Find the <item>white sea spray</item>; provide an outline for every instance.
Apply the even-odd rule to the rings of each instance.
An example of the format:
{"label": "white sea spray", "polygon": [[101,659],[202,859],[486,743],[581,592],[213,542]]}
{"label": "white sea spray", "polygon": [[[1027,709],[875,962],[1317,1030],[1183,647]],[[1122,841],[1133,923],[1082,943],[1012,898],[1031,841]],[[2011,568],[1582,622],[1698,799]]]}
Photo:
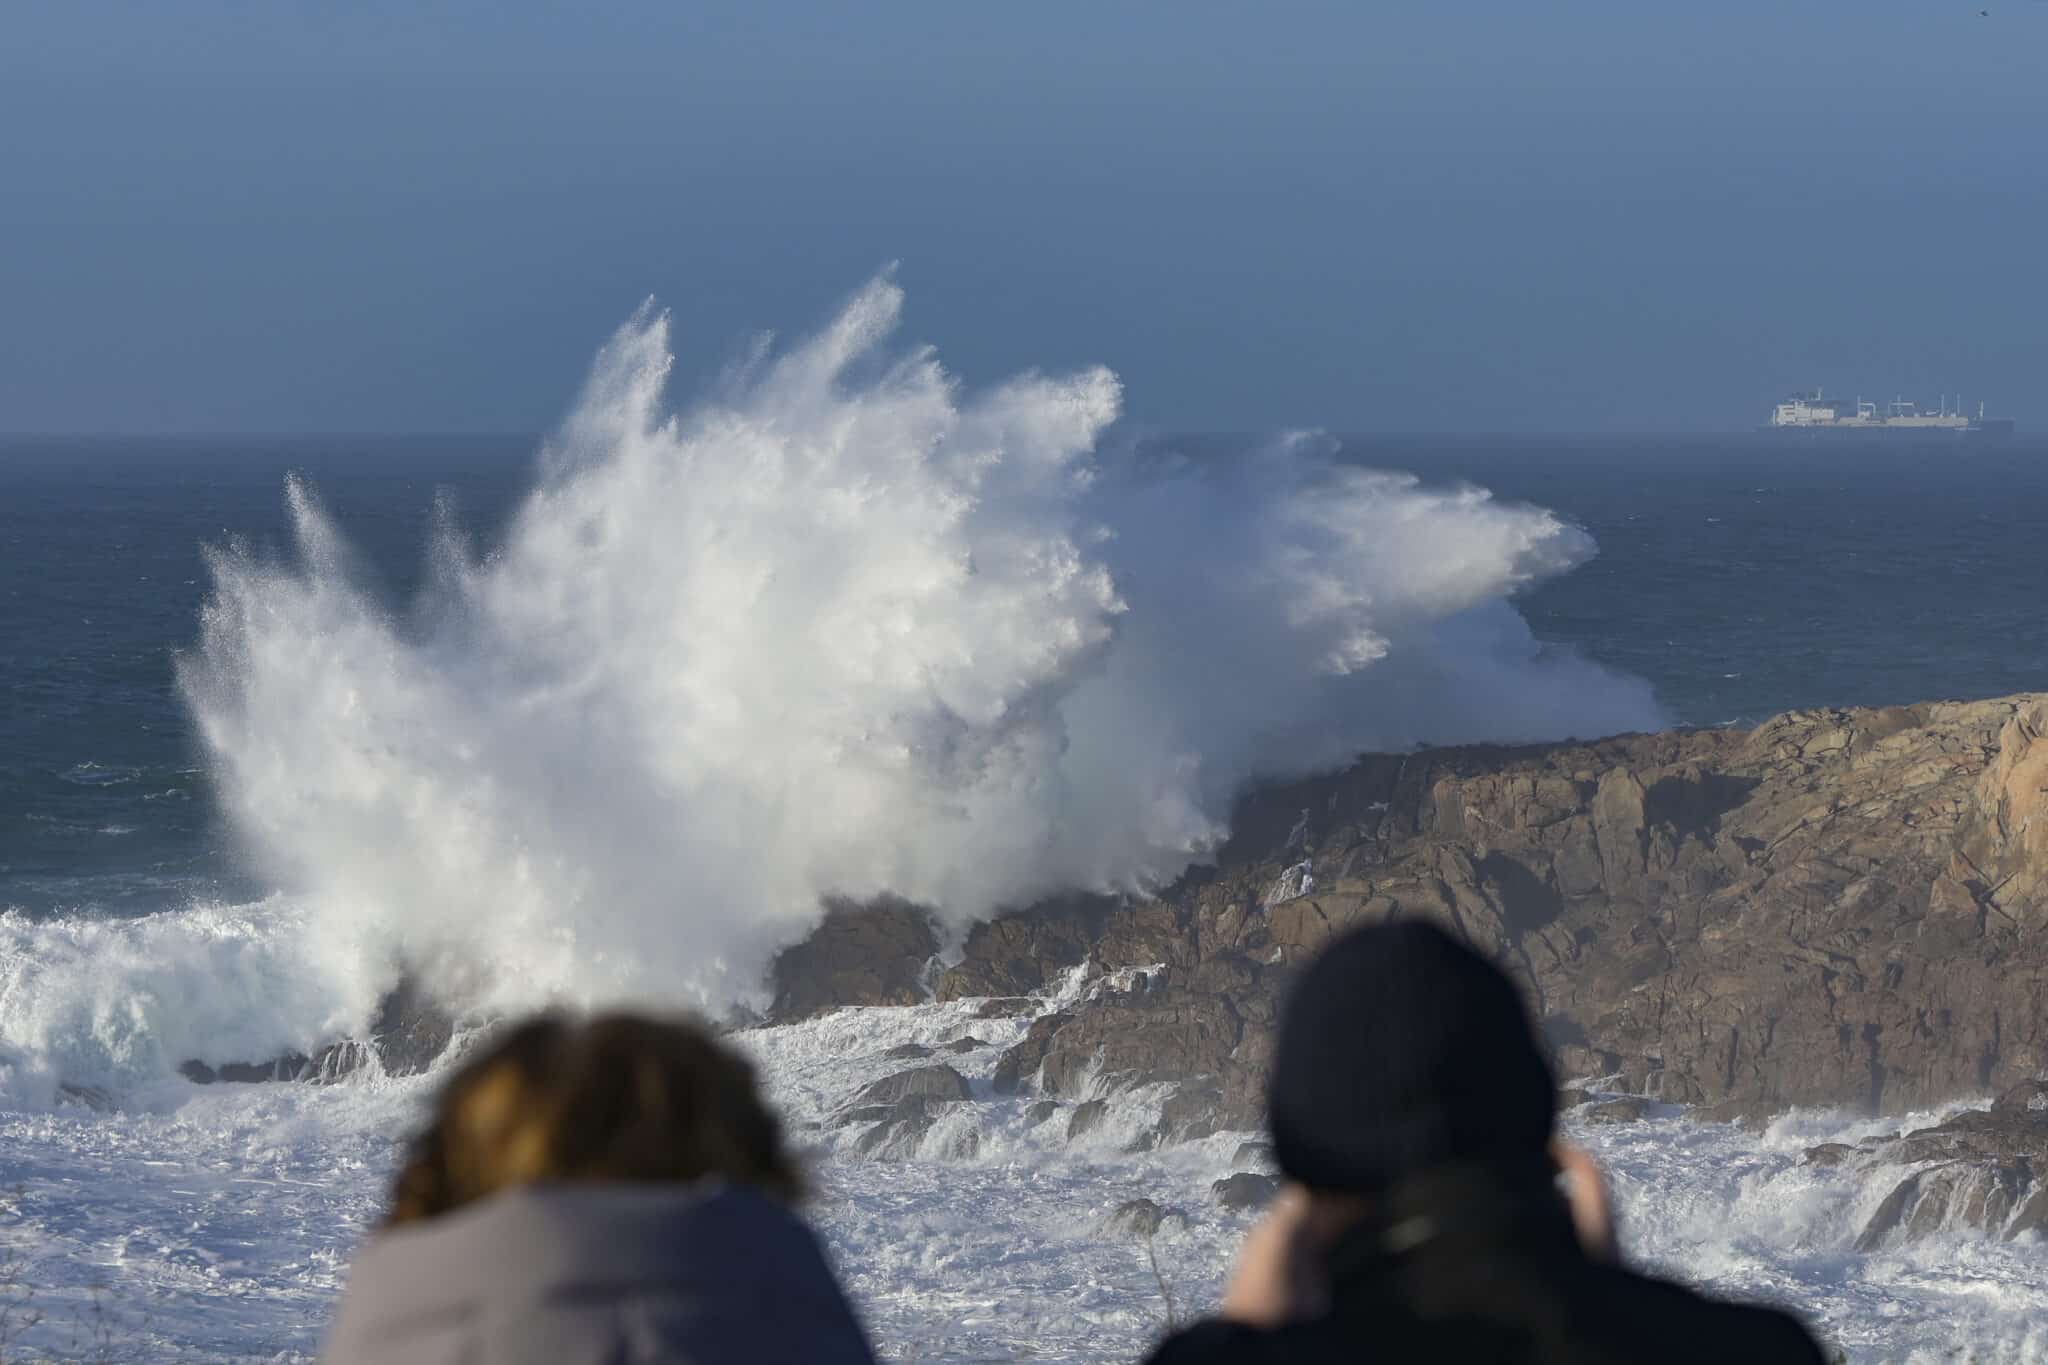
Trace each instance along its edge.
{"label": "white sea spray", "polygon": [[1646,686],[1535,642],[1508,597],[1591,556],[1591,539],[1545,510],[1337,463],[1314,437],[1287,437],[1248,457],[1204,462],[1102,456],[1096,445],[1119,411],[1119,382],[1102,368],[965,392],[927,349],[889,350],[903,296],[886,276],[867,286],[817,336],[778,355],[765,347],[699,403],[667,408],[668,317],[643,309],[608,344],[501,542],[479,555],[448,525],[433,550],[433,583],[404,616],[381,609],[309,486],[289,488],[296,554],[282,562],[237,545],[218,550],[201,640],[179,673],[229,817],[258,866],[300,907],[313,998],[366,1010],[404,967],[448,995],[497,1009],[545,1001],[692,1000],[713,1009],[757,991],[768,956],[814,924],[822,896],[895,893],[932,906],[954,925],[1070,887],[1143,893],[1167,883],[1221,840],[1232,800],[1251,779],[1341,765],[1360,750],[1456,740],[1531,739],[1654,727],[1662,718]]}

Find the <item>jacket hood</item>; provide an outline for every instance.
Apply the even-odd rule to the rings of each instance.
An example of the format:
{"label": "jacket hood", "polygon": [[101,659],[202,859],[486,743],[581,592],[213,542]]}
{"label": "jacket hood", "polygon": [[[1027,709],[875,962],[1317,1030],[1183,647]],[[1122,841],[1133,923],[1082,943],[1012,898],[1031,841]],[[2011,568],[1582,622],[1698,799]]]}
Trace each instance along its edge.
{"label": "jacket hood", "polygon": [[508,1191],[439,1218],[376,1233],[354,1264],[323,1360],[329,1365],[422,1365],[481,1360],[516,1365],[649,1362],[816,1362],[820,1365],[873,1365],[869,1346],[811,1231],[793,1212],[765,1195],[717,1182],[688,1186],[611,1183],[527,1187]]}

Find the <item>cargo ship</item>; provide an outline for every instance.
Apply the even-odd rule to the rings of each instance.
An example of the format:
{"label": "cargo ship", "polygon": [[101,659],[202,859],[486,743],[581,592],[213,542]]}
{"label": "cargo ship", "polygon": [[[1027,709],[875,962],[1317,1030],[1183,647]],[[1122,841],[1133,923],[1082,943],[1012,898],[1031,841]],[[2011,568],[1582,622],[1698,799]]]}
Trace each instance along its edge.
{"label": "cargo ship", "polygon": [[1965,413],[1960,399],[1943,395],[1934,411],[1926,411],[1914,402],[1897,398],[1884,405],[1861,399],[1825,398],[1818,388],[1810,395],[1796,395],[1775,405],[1762,431],[1774,433],[1822,433],[1992,437],[2010,435],[2015,427],[2010,419],[1987,418],[1981,401],[1975,417]]}

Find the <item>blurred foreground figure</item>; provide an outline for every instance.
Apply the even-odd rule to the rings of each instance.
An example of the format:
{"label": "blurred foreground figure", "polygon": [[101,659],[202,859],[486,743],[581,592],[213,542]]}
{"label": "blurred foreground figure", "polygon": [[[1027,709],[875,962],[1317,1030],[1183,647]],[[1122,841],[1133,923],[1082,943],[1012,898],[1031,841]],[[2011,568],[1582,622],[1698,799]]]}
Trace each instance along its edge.
{"label": "blurred foreground figure", "polygon": [[804,1185],[746,1062],[695,1025],[616,1016],[581,1024],[547,1016],[516,1027],[452,1077],[397,1177],[388,1225],[371,1238],[355,1263],[324,1359],[330,1365],[563,1365],[773,1362],[872,1365],[870,1349],[811,1232],[792,1210]]}
{"label": "blurred foreground figure", "polygon": [[1336,941],[1305,972],[1285,1010],[1269,1097],[1269,1116],[1278,1164],[1290,1182],[1242,1249],[1220,1316],[1163,1342],[1152,1365],[1338,1361],[1433,1362],[1737,1362],[1741,1365],[1821,1362],[1820,1349],[1794,1319],[1777,1311],[1723,1304],[1615,1265],[1612,1222],[1597,1169],[1585,1155],[1554,1145],[1556,1085],[1514,986],[1500,971],[1432,925],[1407,922],[1364,929]]}

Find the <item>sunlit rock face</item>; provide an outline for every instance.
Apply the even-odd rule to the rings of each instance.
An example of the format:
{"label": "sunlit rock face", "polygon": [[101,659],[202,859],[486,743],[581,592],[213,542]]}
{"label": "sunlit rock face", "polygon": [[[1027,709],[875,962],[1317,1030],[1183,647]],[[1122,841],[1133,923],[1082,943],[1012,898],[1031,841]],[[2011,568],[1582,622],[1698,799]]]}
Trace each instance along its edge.
{"label": "sunlit rock face", "polygon": [[1155,899],[1067,899],[977,926],[931,988],[938,999],[1042,994],[1065,971],[1101,977],[1102,989],[1041,1014],[998,1067],[997,1086],[1061,1099],[1159,1083],[1177,1087],[1157,1140],[1256,1126],[1277,1008],[1291,970],[1346,926],[1407,915],[1448,924],[1524,982],[1566,1078],[1756,1121],[1796,1104],[1890,1114],[2003,1089],[2048,1072],[2048,960],[2029,942],[2048,884],[2048,744],[2039,696],[1982,702],[1787,713],[1752,731],[1678,731],[1531,747],[1463,746],[1368,757],[1327,778],[1265,789],[1238,806],[1232,843]]}

